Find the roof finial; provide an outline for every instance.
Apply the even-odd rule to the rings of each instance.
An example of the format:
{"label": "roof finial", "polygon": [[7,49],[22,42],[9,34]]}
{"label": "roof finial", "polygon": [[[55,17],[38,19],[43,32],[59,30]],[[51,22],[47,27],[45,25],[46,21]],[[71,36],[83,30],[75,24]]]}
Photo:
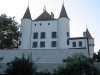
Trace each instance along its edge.
{"label": "roof finial", "polygon": [[46,11],[46,6],[44,5],[43,11]]}
{"label": "roof finial", "polygon": [[28,1],[28,8],[29,6],[29,0]]}
{"label": "roof finial", "polygon": [[63,6],[64,4],[64,0],[63,1]]}
{"label": "roof finial", "polygon": [[86,29],[88,29],[87,25],[88,26],[86,23]]}

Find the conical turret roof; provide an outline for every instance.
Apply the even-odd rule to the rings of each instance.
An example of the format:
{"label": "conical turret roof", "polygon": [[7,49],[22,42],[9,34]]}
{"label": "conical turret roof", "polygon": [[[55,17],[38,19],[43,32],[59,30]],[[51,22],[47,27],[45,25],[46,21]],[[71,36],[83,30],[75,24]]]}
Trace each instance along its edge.
{"label": "conical turret roof", "polygon": [[59,18],[64,17],[69,18],[67,14],[63,3],[62,7]]}
{"label": "conical turret roof", "polygon": [[31,16],[29,8],[29,6],[28,6],[24,15],[22,19],[32,19]]}
{"label": "conical turret roof", "polygon": [[84,31],[84,37],[86,37],[90,39],[93,39],[88,29],[87,28],[85,33]]}

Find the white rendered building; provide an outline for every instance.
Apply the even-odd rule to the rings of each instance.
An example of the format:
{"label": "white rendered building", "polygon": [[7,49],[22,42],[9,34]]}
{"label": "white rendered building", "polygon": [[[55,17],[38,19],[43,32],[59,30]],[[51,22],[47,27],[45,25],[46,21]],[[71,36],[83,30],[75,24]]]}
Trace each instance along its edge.
{"label": "white rendered building", "polygon": [[52,11],[50,15],[46,10],[46,8],[41,15],[34,20],[31,19],[31,15],[30,13],[29,6],[27,9],[21,21],[21,27],[20,38],[19,45],[20,43],[19,49],[23,49],[40,50],[54,50],[54,49],[58,50],[67,49],[67,50],[74,49],[83,49],[87,50],[88,54],[88,56],[89,56],[93,57],[92,56],[94,49],[94,40],[88,30],[87,28],[85,33],[84,31],[83,37],[70,37],[70,26],[69,22],[70,20],[67,14],[63,3],[59,18],[57,19],[54,18],[54,13],[53,15]]}
{"label": "white rendered building", "polygon": [[[32,20],[30,12],[29,7],[27,9],[22,19],[21,20],[21,27],[19,41],[19,47],[18,49],[8,50],[0,50],[0,57],[4,57],[2,63],[7,63],[14,59],[15,55],[17,57],[21,57],[23,52],[26,56],[31,53],[34,60],[39,60],[35,62],[38,63],[62,63],[62,60],[75,53],[82,53],[86,56],[89,57],[93,57],[94,49],[94,38],[92,38],[91,34],[90,34],[88,29],[84,32],[82,37],[70,37],[70,26],[69,22],[70,20],[65,9],[65,8],[63,3],[60,14],[58,19],[55,19],[54,17],[54,13],[53,15],[52,11],[50,15],[45,9],[41,15],[34,20]],[[54,66],[55,65],[51,66],[54,67]],[[46,66],[45,70],[47,68]],[[44,68],[41,69],[44,70]]]}

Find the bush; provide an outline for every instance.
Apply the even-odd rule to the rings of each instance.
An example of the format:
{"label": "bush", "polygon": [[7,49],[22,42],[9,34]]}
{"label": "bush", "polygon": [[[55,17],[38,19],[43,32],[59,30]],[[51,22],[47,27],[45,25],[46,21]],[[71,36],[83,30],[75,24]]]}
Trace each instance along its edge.
{"label": "bush", "polygon": [[8,69],[6,70],[6,74],[9,75],[34,75],[36,70],[36,67],[32,60],[31,56],[28,56],[28,58],[25,58],[25,56],[23,54],[21,58],[15,57],[14,60],[7,64],[8,65]]}

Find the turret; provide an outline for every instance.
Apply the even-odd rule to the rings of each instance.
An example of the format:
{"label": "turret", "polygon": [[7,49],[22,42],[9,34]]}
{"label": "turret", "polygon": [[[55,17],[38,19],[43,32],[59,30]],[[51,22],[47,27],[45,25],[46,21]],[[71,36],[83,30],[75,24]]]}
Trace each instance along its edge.
{"label": "turret", "polygon": [[30,48],[31,44],[31,30],[32,20],[30,12],[29,7],[28,7],[21,21],[21,25],[20,34],[19,45],[20,43],[19,48],[20,49],[30,49],[31,47]]}
{"label": "turret", "polygon": [[85,30],[87,31],[83,33],[83,36],[87,38],[87,45],[88,49],[87,47],[89,55],[92,59],[94,51],[94,39],[91,35],[88,29]]}
{"label": "turret", "polygon": [[70,32],[69,21],[70,19],[68,17],[63,3],[62,7],[58,21],[58,49],[67,49],[68,48],[67,44],[67,40],[70,36]]}

